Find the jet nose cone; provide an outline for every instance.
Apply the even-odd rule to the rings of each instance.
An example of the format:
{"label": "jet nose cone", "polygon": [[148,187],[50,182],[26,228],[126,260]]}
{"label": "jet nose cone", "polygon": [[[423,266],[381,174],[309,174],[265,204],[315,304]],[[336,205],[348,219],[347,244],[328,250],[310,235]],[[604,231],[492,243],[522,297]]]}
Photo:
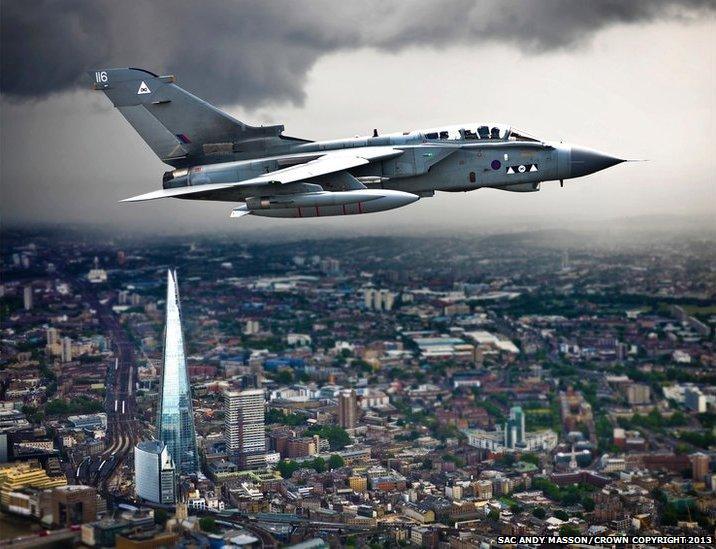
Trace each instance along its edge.
{"label": "jet nose cone", "polygon": [[625,162],[625,160],[610,156],[601,152],[590,149],[578,147],[572,147],[570,163],[571,165],[571,177],[579,177],[591,174],[610,167],[620,163]]}

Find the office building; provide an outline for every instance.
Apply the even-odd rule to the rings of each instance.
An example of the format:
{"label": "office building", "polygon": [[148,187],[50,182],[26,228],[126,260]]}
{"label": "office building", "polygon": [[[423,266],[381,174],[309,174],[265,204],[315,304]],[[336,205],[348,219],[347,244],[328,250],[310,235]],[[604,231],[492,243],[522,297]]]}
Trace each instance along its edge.
{"label": "office building", "polygon": [[157,432],[159,440],[165,443],[175,465],[178,474],[193,474],[197,472],[198,466],[194,421],[190,388],[186,362],[184,341],[182,332],[180,303],[176,272],[169,270],[168,275],[167,290],[166,323],[164,337],[164,358],[162,371]]}
{"label": "office building", "polygon": [[173,461],[167,447],[162,441],[141,441],[135,446],[134,453],[135,475],[135,496],[154,503],[171,504],[175,503],[176,495],[176,473]]}
{"label": "office building", "polygon": [[352,390],[340,392],[338,399],[338,425],[346,430],[355,429],[357,422],[357,401],[355,391],[351,389]]}
{"label": "office building", "polygon": [[505,425],[504,436],[504,443],[505,447],[514,449],[514,448],[523,446],[525,439],[525,417],[522,408],[518,406],[511,408],[509,417]]}
{"label": "office building", "polygon": [[77,485],[68,485],[54,488],[51,492],[50,499],[50,505],[52,517],[52,523],[55,525],[65,527],[75,524],[79,524],[94,521],[97,517],[97,493],[95,488],[89,486]]}
{"label": "office building", "polygon": [[265,431],[265,399],[263,389],[251,389],[240,391],[228,391],[224,394],[225,420],[224,432],[227,450],[232,457],[236,457],[242,467],[247,469],[264,467],[266,450]]}
{"label": "office building", "polygon": [[54,476],[49,476],[45,469],[41,467],[39,463],[31,462],[14,462],[0,465],[0,508],[7,509],[12,507],[14,495],[26,488],[33,488],[42,490],[67,485],[67,480],[64,475]]}

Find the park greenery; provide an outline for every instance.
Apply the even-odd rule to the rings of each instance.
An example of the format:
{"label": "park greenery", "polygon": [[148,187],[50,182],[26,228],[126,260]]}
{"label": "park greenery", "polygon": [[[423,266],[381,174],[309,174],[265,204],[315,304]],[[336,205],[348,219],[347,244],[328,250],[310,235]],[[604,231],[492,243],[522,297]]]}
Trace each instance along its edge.
{"label": "park greenery", "polygon": [[317,435],[321,438],[328,440],[331,450],[341,450],[350,444],[351,440],[347,432],[342,427],[331,425],[313,425],[306,430],[304,434],[307,436]]}
{"label": "park greenery", "polygon": [[280,424],[288,426],[297,426],[305,424],[306,418],[300,414],[286,413],[282,410],[273,408],[269,408],[266,414],[266,424]]}
{"label": "park greenery", "polygon": [[533,480],[532,488],[543,491],[545,496],[566,506],[581,504],[585,509],[589,508],[594,509],[594,502],[591,496],[591,492],[595,489],[587,485],[572,485],[564,487],[560,487],[545,478],[538,477]]}
{"label": "park greenery", "polygon": [[289,460],[284,460],[279,463],[277,468],[283,478],[290,478],[294,472],[300,469],[312,469],[318,473],[339,468],[346,464],[340,455],[332,454],[327,461],[320,456],[313,459],[300,462]]}
{"label": "park greenery", "polygon": [[84,395],[80,395],[69,400],[59,398],[49,401],[45,407],[45,414],[49,416],[56,415],[82,414],[97,413],[104,411],[104,407],[102,402],[98,400],[94,400]]}

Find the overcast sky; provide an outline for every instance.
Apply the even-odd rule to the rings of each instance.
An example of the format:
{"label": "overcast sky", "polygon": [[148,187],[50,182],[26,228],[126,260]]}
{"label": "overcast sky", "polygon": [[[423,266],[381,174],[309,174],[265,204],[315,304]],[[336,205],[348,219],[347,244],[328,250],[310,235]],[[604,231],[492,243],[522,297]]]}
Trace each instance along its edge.
{"label": "overcast sky", "polygon": [[[716,66],[716,3],[707,1],[388,2],[347,3],[321,2],[137,2],[67,1],[25,2],[2,1],[0,213],[4,222],[92,222],[144,230],[184,231],[212,228],[251,232],[280,227],[389,232],[398,227],[466,228],[487,223],[527,225],[552,221],[660,215],[714,216],[716,208],[715,114]],[[620,157],[651,160],[646,163],[623,164],[583,179],[543,185],[542,192],[522,194],[490,190],[438,195],[394,212],[316,220],[228,219],[232,204],[165,200],[142,204],[116,204],[120,199],[160,188],[164,166],[100,92],[92,92],[82,77],[85,70],[134,65],[160,74],[175,73],[179,84],[250,124],[283,123],[287,134],[315,140],[367,134],[375,127],[385,132],[472,121],[503,122],[543,137],[596,148]]]}

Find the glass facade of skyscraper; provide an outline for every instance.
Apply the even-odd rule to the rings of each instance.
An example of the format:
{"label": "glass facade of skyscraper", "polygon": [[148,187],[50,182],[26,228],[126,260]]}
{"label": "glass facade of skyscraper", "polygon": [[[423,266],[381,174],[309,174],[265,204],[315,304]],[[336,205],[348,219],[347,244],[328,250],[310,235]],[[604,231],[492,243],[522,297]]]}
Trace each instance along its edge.
{"label": "glass facade of skyscraper", "polygon": [[158,439],[165,443],[173,459],[177,472],[184,474],[196,473],[198,468],[195,430],[189,381],[186,363],[185,350],[181,324],[181,314],[176,272],[170,270],[168,274],[167,291],[166,323],[164,339],[164,357],[161,384],[157,432]]}
{"label": "glass facade of skyscraper", "polygon": [[144,500],[156,503],[175,504],[176,490],[175,468],[166,445],[160,441],[153,440],[140,442],[135,446],[134,453],[135,481],[135,494]]}

